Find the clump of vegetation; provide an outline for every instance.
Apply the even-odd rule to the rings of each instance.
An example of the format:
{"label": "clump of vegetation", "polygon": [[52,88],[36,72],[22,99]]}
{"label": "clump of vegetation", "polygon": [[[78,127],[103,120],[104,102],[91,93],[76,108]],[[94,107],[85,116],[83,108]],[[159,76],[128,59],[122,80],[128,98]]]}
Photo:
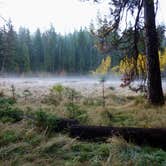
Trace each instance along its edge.
{"label": "clump of vegetation", "polygon": [[23,116],[23,111],[18,108],[6,107],[7,108],[0,109],[0,120],[3,122],[8,122],[8,121],[12,122],[16,122],[22,120]]}
{"label": "clump of vegetation", "polygon": [[55,93],[56,97],[58,97],[59,101],[62,99],[62,94],[64,90],[64,87],[60,84],[56,84],[58,85],[54,85],[51,89],[52,92]]}
{"label": "clump of vegetation", "polygon": [[88,119],[88,115],[86,111],[82,109],[79,105],[73,103],[70,103],[66,104],[66,106],[67,116],[72,119],[76,119],[80,121],[78,122],[85,123],[86,123]]}
{"label": "clump of vegetation", "polygon": [[108,109],[104,108],[103,112],[102,110],[100,114],[102,120],[104,124],[111,125],[112,124],[112,120],[113,118],[112,113],[110,113]]}
{"label": "clump of vegetation", "polygon": [[3,122],[16,122],[22,120],[23,116],[23,111],[20,109],[13,106],[16,102],[17,101],[13,98],[0,97],[0,120]]}
{"label": "clump of vegetation", "polygon": [[2,132],[4,133],[0,133],[0,146],[8,145],[10,143],[14,143],[19,140],[19,134],[15,132],[12,130],[8,130],[6,131]]}
{"label": "clump of vegetation", "polygon": [[26,132],[23,136],[23,138],[22,138],[24,142],[28,143],[33,146],[35,146],[39,145],[42,140],[44,137],[45,136],[41,135],[38,131],[37,133],[33,127],[31,130],[26,131]]}
{"label": "clump of vegetation", "polygon": [[43,129],[43,128],[45,129],[49,132],[53,131],[57,131],[58,129],[58,123],[60,119],[60,118],[55,115],[49,114],[43,111],[44,110],[40,110],[36,112],[35,113],[35,121],[37,126]]}
{"label": "clump of vegetation", "polygon": [[16,103],[16,100],[12,98],[2,97],[0,97],[0,107],[10,105],[12,105]]}
{"label": "clump of vegetation", "polygon": [[52,104],[56,106],[60,104],[62,100],[63,98],[64,100],[64,94],[65,86],[64,88],[61,84],[57,84],[53,86],[50,90],[50,92],[48,96],[47,95],[43,101],[43,103],[47,103]]}
{"label": "clump of vegetation", "polygon": [[47,95],[43,101],[43,103],[49,103],[54,105],[57,106],[61,104],[62,106],[65,103],[71,102],[70,103],[78,102],[78,99],[80,99],[81,94],[75,90],[71,88],[62,86],[61,84],[57,84],[53,86],[50,90],[50,92],[48,96]]}
{"label": "clump of vegetation", "polygon": [[101,165],[103,161],[107,159],[109,155],[111,146],[108,144],[102,143],[104,144],[92,143],[77,143],[73,145],[71,149],[72,150],[74,154],[73,159],[74,157],[77,162],[82,162],[89,161],[89,164],[94,165]]}
{"label": "clump of vegetation", "polygon": [[66,97],[68,98],[71,103],[74,103],[79,97],[80,99],[81,94],[75,90],[71,88],[67,87],[65,88],[65,92],[64,92]]}
{"label": "clump of vegetation", "polygon": [[103,103],[104,102],[100,99],[102,98],[95,97],[91,98],[93,97],[84,97],[83,104],[87,106],[92,106],[97,107],[102,105]]}
{"label": "clump of vegetation", "polygon": [[165,158],[164,160],[166,154],[164,151],[152,148],[150,148],[146,147],[142,148],[138,146],[135,146],[132,144],[127,143],[124,139],[117,137],[113,137],[107,142],[110,142],[111,146],[110,155],[108,159],[107,160],[107,164],[110,165],[117,163],[119,165],[153,165],[151,166],[159,165],[163,166],[166,162]]}

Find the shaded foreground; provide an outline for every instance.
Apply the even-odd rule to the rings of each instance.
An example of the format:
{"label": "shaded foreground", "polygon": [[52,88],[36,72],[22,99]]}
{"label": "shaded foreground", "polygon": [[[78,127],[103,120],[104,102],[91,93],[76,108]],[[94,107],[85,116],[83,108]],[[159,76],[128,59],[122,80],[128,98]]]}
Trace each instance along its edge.
{"label": "shaded foreground", "polygon": [[[162,166],[166,165],[166,152],[159,148],[153,148],[149,146],[140,146],[126,141],[121,137],[117,137],[118,134],[103,141],[95,142],[87,142],[79,140],[76,138],[70,138],[68,135],[68,129],[63,130],[61,133],[55,132],[58,126],[59,119],[75,119],[80,123],[80,127],[87,125],[92,126],[96,125],[103,126],[117,126],[117,129],[121,129],[121,127],[128,127],[145,128],[166,128],[166,106],[160,107],[154,107],[149,105],[142,95],[134,96],[116,96],[113,88],[106,88],[105,108],[102,107],[102,97],[98,95],[88,96],[84,96],[73,89],[57,85],[52,88],[48,94],[41,98],[34,98],[34,96],[18,96],[17,89],[13,95],[12,91],[7,95],[1,92],[0,103],[0,165],[30,165],[34,166],[39,165],[80,166],[84,165],[97,166],[110,166],[133,165]],[[165,137],[164,135],[159,141],[153,140],[156,144],[160,144]],[[143,138],[142,132],[140,133],[138,138]],[[93,126],[89,135],[92,135]],[[34,117],[33,120],[27,117]],[[135,130],[130,133],[134,134]],[[153,136],[154,132],[151,133]]]}

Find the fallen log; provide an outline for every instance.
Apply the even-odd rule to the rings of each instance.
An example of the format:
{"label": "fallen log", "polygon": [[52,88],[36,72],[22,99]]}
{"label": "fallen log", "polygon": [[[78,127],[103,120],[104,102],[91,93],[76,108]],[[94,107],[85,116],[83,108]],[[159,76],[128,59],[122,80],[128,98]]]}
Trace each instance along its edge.
{"label": "fallen log", "polygon": [[122,127],[118,127],[98,126],[88,126],[76,125],[70,127],[70,136],[73,137],[79,137],[79,139],[84,140],[95,140],[101,138],[106,138],[114,136],[120,136],[124,138],[127,142],[131,142],[140,145],[148,145],[154,147],[162,148],[162,149],[166,150],[166,128],[142,128]]}
{"label": "fallen log", "polygon": [[78,125],[79,123],[79,121],[75,119],[69,119],[61,118],[60,119],[59,118],[57,122],[56,126],[57,124],[55,131],[61,131],[65,129],[68,129],[74,125]]}
{"label": "fallen log", "polygon": [[[51,130],[53,130],[57,132],[59,132],[65,129],[67,129],[71,127],[73,125],[78,125],[79,123],[79,121],[75,119],[60,118],[56,119],[52,119],[54,120],[50,122],[54,124],[55,125],[51,126]],[[24,115],[23,114],[22,119],[31,120],[35,122],[36,120],[35,116],[31,115]],[[46,121],[43,121],[43,126],[46,126]]]}

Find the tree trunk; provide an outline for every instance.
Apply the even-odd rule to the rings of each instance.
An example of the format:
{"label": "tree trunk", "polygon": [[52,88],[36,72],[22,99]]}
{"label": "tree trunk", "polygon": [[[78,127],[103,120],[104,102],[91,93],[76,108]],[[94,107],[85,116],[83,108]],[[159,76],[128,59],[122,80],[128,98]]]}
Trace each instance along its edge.
{"label": "tree trunk", "polygon": [[148,99],[150,103],[156,105],[160,105],[164,104],[164,100],[161,82],[161,77],[159,61],[158,52],[158,39],[155,22],[154,4],[154,0],[144,0],[144,11],[145,29],[145,38],[146,46],[147,64],[147,72],[148,90]]}

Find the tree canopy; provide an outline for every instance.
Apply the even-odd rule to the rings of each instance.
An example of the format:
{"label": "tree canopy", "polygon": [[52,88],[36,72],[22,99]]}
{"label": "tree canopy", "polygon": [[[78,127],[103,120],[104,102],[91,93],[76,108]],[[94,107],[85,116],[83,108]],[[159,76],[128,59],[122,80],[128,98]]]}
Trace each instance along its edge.
{"label": "tree canopy", "polygon": [[[125,36],[129,38],[130,44],[126,48],[126,50],[130,50],[130,54],[133,58],[133,67],[131,70],[132,75],[132,79],[138,75],[137,64],[138,57],[139,53],[139,43],[141,34],[144,40],[146,56],[147,62],[146,60],[147,66],[147,75],[148,99],[150,103],[155,104],[163,104],[164,100],[161,83],[161,77],[159,59],[158,53],[159,49],[159,38],[157,32],[155,20],[156,11],[157,11],[158,0],[110,0],[108,4],[110,8],[110,16],[108,20],[104,19],[105,20],[101,21],[101,25],[99,29],[93,33],[98,39],[100,44],[100,48],[104,53],[109,51],[107,36],[108,37],[110,33],[115,33],[120,30],[120,25],[125,24],[126,25],[121,36],[117,38],[119,42]],[[95,2],[99,2],[101,0],[95,0]]]}

